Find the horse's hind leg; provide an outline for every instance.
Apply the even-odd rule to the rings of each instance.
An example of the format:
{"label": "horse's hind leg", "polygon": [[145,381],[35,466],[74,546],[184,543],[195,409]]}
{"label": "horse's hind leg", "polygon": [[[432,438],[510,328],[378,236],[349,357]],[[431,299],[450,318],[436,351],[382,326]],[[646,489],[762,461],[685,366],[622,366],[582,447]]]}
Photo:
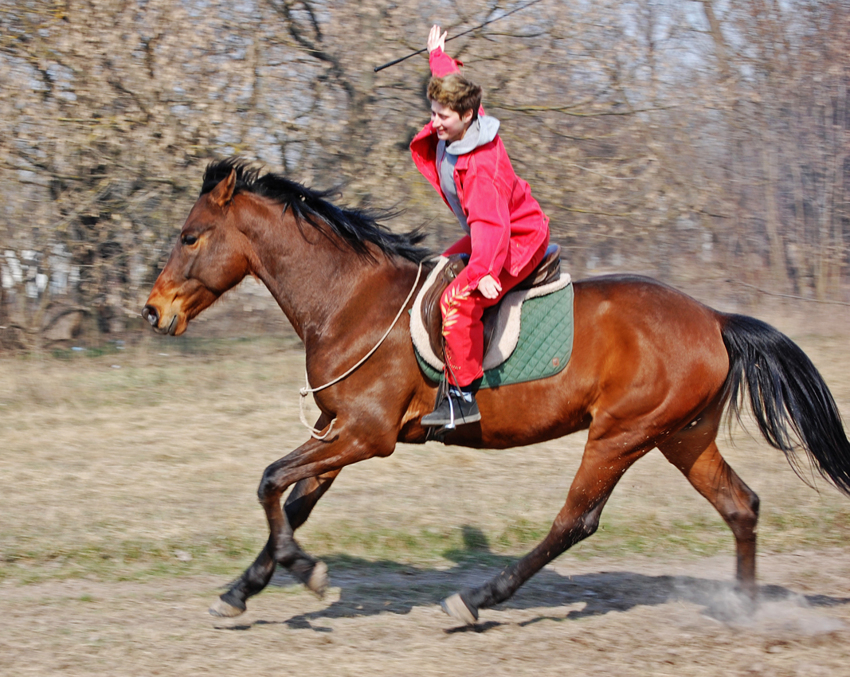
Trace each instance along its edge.
{"label": "horse's hind leg", "polygon": [[458,620],[471,624],[478,620],[478,609],[491,607],[510,598],[522,584],[548,563],[575,544],[593,534],[598,527],[601,512],[616,484],[629,467],[651,447],[647,445],[648,435],[621,434],[587,442],[582,462],[571,486],[566,502],[543,541],[522,559],[506,568],[483,586],[456,594],[442,601],[444,611]]}
{"label": "horse's hind leg", "polygon": [[658,446],[667,459],[682,472],[698,492],[712,504],[733,532],[736,542],[737,564],[737,580],[741,589],[751,600],[755,601],[757,591],[756,580],[756,530],[759,508],[759,497],[743,482],[722,457],[714,440],[717,429],[716,424],[709,430],[700,430],[700,425],[684,430]]}

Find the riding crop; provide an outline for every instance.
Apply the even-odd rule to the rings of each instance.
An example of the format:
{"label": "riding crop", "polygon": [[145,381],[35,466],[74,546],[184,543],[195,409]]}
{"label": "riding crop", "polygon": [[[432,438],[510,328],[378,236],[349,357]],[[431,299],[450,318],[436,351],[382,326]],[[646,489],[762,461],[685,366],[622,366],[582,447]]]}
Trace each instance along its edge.
{"label": "riding crop", "polygon": [[[505,18],[530,6],[541,0],[531,0],[531,1],[504,14],[446,39],[447,42],[463,36],[480,29],[490,24]],[[402,57],[374,68],[374,73],[406,60],[412,57],[427,51],[426,47]]]}

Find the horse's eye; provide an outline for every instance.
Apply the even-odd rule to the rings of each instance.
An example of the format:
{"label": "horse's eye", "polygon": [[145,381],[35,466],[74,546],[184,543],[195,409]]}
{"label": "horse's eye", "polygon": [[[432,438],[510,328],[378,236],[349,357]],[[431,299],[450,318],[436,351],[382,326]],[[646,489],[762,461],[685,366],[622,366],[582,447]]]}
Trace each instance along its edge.
{"label": "horse's eye", "polygon": [[196,243],[198,240],[197,236],[187,234],[182,236],[181,240],[183,245],[190,246]]}

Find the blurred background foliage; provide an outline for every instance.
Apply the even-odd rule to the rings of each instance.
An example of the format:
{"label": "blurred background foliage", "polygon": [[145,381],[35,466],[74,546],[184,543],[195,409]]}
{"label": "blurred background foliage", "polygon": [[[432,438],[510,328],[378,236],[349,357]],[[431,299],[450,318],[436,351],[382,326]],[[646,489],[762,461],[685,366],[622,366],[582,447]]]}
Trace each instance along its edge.
{"label": "blurred background foliage", "polygon": [[[458,235],[453,217],[413,167],[406,145],[428,118],[425,55],[375,74],[373,67],[423,46],[431,23],[440,23],[452,35],[523,5],[513,0],[373,0],[364,3],[339,0],[0,0],[0,347],[31,350],[78,337],[119,337],[130,329],[197,193],[207,161],[237,153],[317,188],[340,187],[342,204],[402,208],[404,213],[387,224],[398,230],[424,226],[436,251]],[[644,272],[676,284],[725,281],[806,298],[841,301],[847,297],[850,182],[848,92],[850,81],[850,2],[835,0],[578,0],[544,0],[449,45],[448,52],[464,61],[467,75],[484,85],[487,112],[502,120],[501,133],[516,168],[552,219],[553,238],[565,247],[566,265],[575,277],[609,270]]]}

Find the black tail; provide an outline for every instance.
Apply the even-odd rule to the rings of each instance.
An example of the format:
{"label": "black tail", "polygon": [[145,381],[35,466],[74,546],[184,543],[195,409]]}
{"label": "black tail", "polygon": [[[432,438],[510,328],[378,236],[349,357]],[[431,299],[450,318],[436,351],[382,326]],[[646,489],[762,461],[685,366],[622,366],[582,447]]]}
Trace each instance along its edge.
{"label": "black tail", "polygon": [[805,353],[790,339],[764,322],[743,315],[728,315],[722,328],[722,336],[730,358],[730,368],[724,388],[724,396],[729,399],[731,412],[740,419],[741,405],[744,398],[742,383],[746,384],[752,410],[760,430],[770,445],[784,452],[793,469],[803,479],[797,452],[802,447],[816,470],[845,494],[850,495],[850,446],[835,402],[824,380]]}

